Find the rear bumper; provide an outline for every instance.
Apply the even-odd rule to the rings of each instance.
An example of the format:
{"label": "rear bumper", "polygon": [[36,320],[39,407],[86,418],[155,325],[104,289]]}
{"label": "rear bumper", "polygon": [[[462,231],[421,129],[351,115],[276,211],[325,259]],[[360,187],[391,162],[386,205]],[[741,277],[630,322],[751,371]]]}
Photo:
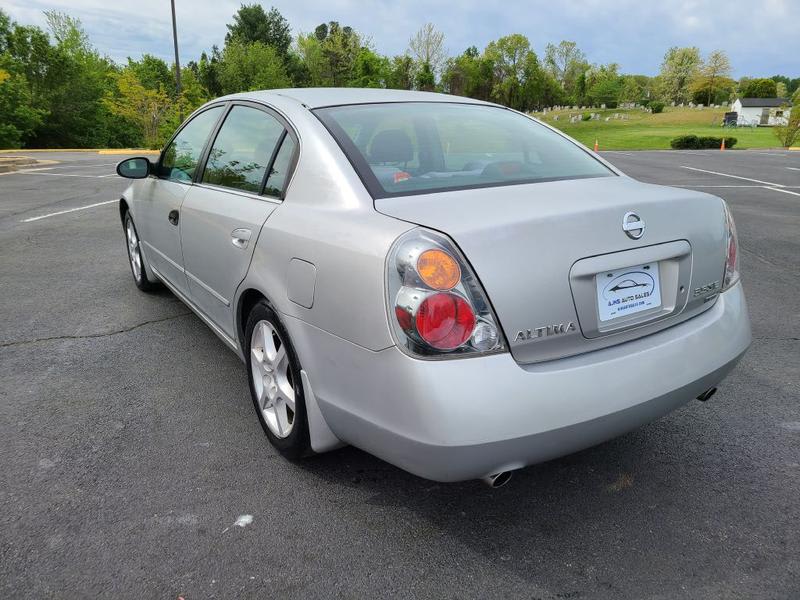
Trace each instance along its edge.
{"label": "rear bumper", "polygon": [[742,356],[751,341],[749,318],[740,283],[719,296],[714,306],[697,317],[648,337],[582,355],[540,364],[521,366],[508,354],[458,360],[424,361],[410,358],[395,347],[373,353],[292,319],[290,332],[311,380],[322,415],[335,436],[422,477],[443,481],[463,480],[521,467],[567,454],[602,442],[662,416],[719,383]]}

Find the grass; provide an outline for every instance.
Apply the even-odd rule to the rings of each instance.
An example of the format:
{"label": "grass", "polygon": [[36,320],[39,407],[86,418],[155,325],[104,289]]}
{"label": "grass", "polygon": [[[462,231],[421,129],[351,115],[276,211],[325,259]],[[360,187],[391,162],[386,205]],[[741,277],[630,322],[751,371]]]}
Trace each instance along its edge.
{"label": "grass", "polygon": [[[670,140],[682,135],[712,136],[717,137],[732,136],[738,139],[735,149],[760,148],[774,148],[780,145],[771,127],[723,129],[720,125],[725,109],[665,107],[663,114],[651,114],[639,109],[587,109],[583,111],[550,111],[546,114],[534,112],[534,116],[557,128],[591,148],[598,139],[600,150],[637,150],[670,149]],[[570,124],[569,115],[595,112],[601,115],[600,121],[581,121]],[[627,115],[628,119],[613,119],[615,113]],[[559,120],[554,120],[554,115],[559,115]],[[608,122],[605,117],[612,117]]]}

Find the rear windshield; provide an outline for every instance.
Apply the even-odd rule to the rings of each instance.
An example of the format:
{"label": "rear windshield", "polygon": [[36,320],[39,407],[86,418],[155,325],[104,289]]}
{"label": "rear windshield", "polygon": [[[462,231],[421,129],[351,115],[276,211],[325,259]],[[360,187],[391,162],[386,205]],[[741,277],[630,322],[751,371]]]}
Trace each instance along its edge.
{"label": "rear windshield", "polygon": [[613,175],[609,169],[578,146],[531,119],[500,107],[452,103],[432,103],[421,102],[354,105],[316,109],[316,113],[341,146],[374,198],[408,195],[439,191]]}

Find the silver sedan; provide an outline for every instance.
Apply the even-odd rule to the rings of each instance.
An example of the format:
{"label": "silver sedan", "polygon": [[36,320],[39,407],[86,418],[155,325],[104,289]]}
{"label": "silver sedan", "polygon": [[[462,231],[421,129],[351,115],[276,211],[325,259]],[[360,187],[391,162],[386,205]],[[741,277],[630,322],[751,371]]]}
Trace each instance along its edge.
{"label": "silver sedan", "polygon": [[507,481],[513,470],[594,445],[659,417],[694,398],[707,400],[746,350],[752,337],[739,273],[736,229],[725,202],[709,194],[638,183],[566,136],[529,117],[497,105],[439,94],[369,89],[297,89],[238,94],[211,101],[190,115],[153,164],[146,157],[123,160],[117,173],[134,180],[119,203],[134,282],[141,291],[163,284],[188,305],[246,364],[255,411],[271,444],[293,459],[351,444],[420,476],[445,482],[482,477],[495,487]]}

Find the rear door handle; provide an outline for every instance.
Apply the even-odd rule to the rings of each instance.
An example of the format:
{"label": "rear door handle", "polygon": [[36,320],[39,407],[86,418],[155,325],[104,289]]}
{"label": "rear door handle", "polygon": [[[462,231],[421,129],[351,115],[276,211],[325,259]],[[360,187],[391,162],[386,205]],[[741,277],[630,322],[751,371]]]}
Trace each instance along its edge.
{"label": "rear door handle", "polygon": [[247,248],[250,239],[252,234],[251,230],[243,228],[239,228],[241,229],[236,229],[231,232],[231,240],[232,244],[238,248],[243,249]]}
{"label": "rear door handle", "polygon": [[168,215],[168,219],[171,224],[175,226],[177,226],[179,221],[179,211],[177,210],[171,210]]}

